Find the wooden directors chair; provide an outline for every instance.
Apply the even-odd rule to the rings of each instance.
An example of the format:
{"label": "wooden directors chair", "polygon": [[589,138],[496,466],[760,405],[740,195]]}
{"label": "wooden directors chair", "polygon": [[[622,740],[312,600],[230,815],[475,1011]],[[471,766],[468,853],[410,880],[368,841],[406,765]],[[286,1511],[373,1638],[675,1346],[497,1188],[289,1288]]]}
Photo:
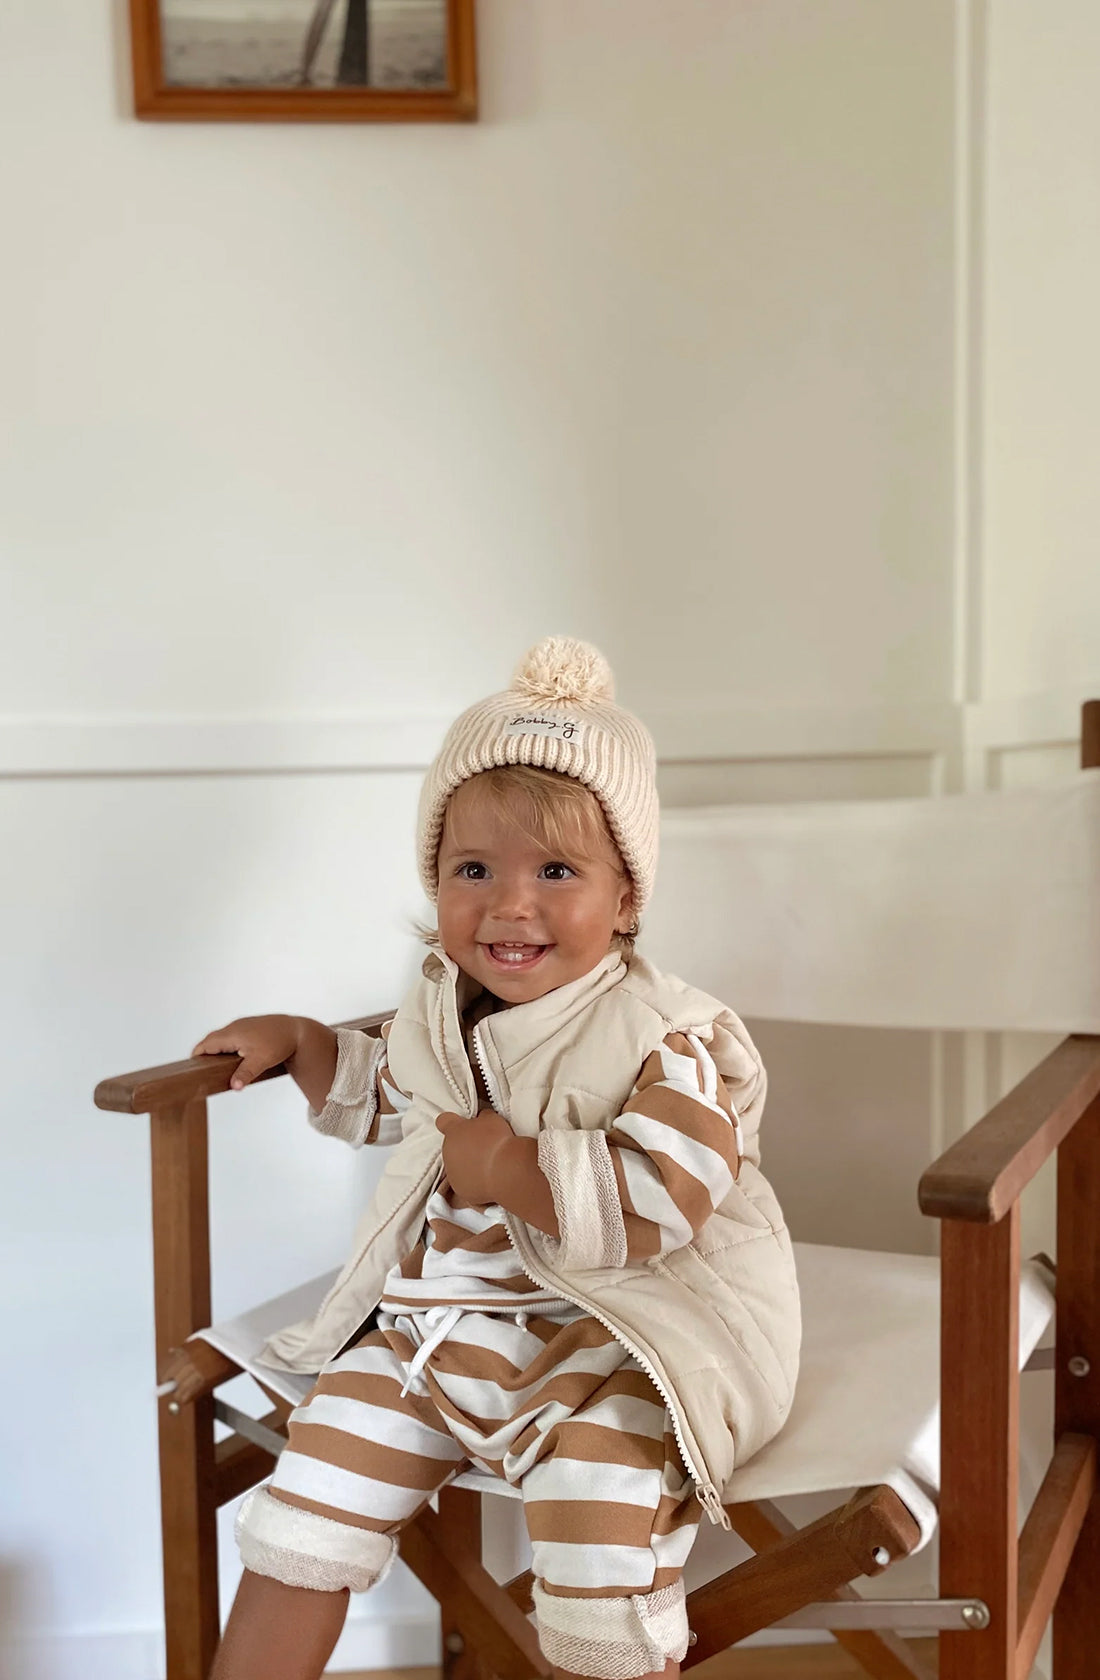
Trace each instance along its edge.
{"label": "wooden directors chair", "polygon": [[[749,1018],[962,1030],[1053,1030],[1070,1036],[922,1175],[920,1207],[941,1222],[941,1259],[798,1245],[805,1331],[802,1369],[792,1415],[780,1436],[738,1471],[726,1492],[729,1521],[753,1554],[690,1593],[691,1665],[771,1624],[827,1628],[877,1680],[927,1680],[929,1671],[900,1629],[936,1635],[941,1680],[1025,1680],[1052,1612],[1054,1680],[1093,1680],[1100,1671],[1100,1507],[1096,1466],[1100,1403],[1100,701],[1084,707],[1081,774],[1043,789],[931,799],[673,811],[664,816],[661,888],[647,925],[646,950],[663,969],[684,973]],[[233,1057],[178,1063],[106,1080],[95,1093],[100,1108],[151,1115],[157,1357],[188,1344],[190,1382],[159,1401],[168,1680],[205,1680],[219,1632],[215,1512],[271,1472],[290,1410],[310,1384],[254,1363],[265,1334],[304,1314],[328,1282],[323,1278],[236,1321],[210,1328],[206,1101],[229,1088]],[[501,1493],[499,1482],[464,1476],[404,1532],[402,1557],[440,1602],[445,1665],[456,1680],[526,1680],[547,1674],[530,1619],[530,1575],[499,1585],[481,1563],[482,1493]],[[1054,1366],[1054,1452],[1021,1533],[1018,1529],[1019,1370]],[[1019,1196],[1045,1160],[1057,1151],[1057,1262],[1021,1262]],[[939,1595],[923,1599],[863,1598],[853,1585],[922,1547],[939,1526]],[[215,1395],[217,1387],[246,1369],[259,1378],[273,1409],[257,1421]],[[780,1507],[799,1494],[832,1495],[828,1514],[796,1528]],[[348,1023],[375,1034],[387,1016]],[[1053,1316],[1054,1350],[1037,1347]],[[215,1417],[235,1431],[216,1443]]]}

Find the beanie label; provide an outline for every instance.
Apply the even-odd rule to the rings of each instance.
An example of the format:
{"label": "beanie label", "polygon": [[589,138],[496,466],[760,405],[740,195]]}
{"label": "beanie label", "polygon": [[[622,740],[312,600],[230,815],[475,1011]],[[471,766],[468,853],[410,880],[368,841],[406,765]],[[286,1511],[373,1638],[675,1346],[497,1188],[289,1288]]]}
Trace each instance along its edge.
{"label": "beanie label", "polygon": [[565,718],[554,719],[543,715],[531,715],[519,714],[512,717],[505,727],[504,732],[506,736],[537,735],[565,740],[579,741],[584,736],[584,726],[578,721]]}

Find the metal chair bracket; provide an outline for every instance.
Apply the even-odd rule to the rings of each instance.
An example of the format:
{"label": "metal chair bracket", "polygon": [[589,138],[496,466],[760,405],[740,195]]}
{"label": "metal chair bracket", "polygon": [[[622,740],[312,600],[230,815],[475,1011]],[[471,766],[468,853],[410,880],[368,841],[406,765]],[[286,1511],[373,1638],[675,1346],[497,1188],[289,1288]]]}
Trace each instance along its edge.
{"label": "metal chair bracket", "polygon": [[940,1630],[959,1631],[982,1631],[990,1625],[989,1607],[981,1600],[974,1598],[880,1598],[814,1602],[775,1623],[775,1627],[830,1630],[861,1630],[902,1629],[917,1633]]}
{"label": "metal chair bracket", "polygon": [[232,1428],[235,1432],[277,1457],[287,1445],[286,1438],[239,1408],[216,1396],[214,1400],[214,1414],[216,1419]]}

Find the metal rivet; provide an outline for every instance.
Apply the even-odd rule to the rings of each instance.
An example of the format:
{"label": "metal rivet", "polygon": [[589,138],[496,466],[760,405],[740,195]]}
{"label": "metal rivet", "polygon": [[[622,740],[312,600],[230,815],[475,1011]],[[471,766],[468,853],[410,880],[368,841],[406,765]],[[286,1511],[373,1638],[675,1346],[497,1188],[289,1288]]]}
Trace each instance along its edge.
{"label": "metal rivet", "polygon": [[969,1629],[980,1630],[989,1626],[990,1618],[988,1609],[984,1605],[971,1604],[963,1607],[962,1612],[962,1620]]}
{"label": "metal rivet", "polygon": [[697,1643],[698,1635],[693,1631],[689,1631],[688,1636],[688,1643],[689,1647],[693,1646]]}
{"label": "metal rivet", "polygon": [[465,1648],[463,1637],[460,1633],[452,1632],[447,1635],[444,1643],[446,1652],[450,1655],[459,1655],[463,1653]]}
{"label": "metal rivet", "polygon": [[169,1400],[167,1407],[168,1412],[174,1416],[180,1415],[181,1407],[179,1402],[175,1400]]}
{"label": "metal rivet", "polygon": [[1081,1378],[1088,1376],[1091,1369],[1090,1361],[1084,1356],[1076,1355],[1069,1358],[1068,1363],[1068,1370],[1073,1376]]}
{"label": "metal rivet", "polygon": [[873,1549],[872,1555],[873,1561],[880,1567],[885,1568],[891,1561],[891,1555],[885,1547],[878,1546]]}

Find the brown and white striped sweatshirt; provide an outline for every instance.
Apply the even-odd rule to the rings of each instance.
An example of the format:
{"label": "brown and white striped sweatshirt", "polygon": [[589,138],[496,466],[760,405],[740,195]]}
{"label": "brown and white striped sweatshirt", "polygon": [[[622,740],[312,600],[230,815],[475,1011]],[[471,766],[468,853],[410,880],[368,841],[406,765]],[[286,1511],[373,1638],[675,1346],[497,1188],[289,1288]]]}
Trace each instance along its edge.
{"label": "brown and white striped sweatshirt", "polygon": [[[603,1239],[590,1263],[625,1264],[665,1255],[690,1243],[722,1202],[739,1172],[742,1144],[738,1116],[708,1048],[693,1034],[673,1032],[648,1056],[620,1113],[597,1132],[585,1133],[590,1183],[583,1188],[594,1191]],[[445,1178],[429,1198],[423,1232],[414,1249],[389,1275],[381,1305],[387,1311],[406,1311],[459,1304],[482,1311],[545,1311],[558,1298],[533,1282],[519,1264],[498,1205],[478,1208],[457,1196]],[[400,1140],[402,1118],[412,1099],[392,1081],[384,1041],[341,1029],[335,1080],[323,1110],[310,1116],[317,1129],[356,1144],[393,1144]],[[593,1227],[583,1200],[569,1189],[574,1178],[560,1157],[570,1135],[550,1132],[539,1137],[539,1168],[550,1181],[563,1247],[576,1246],[582,1224],[586,1246],[592,1247]],[[488,1012],[481,998],[466,1023],[468,1030]]]}

